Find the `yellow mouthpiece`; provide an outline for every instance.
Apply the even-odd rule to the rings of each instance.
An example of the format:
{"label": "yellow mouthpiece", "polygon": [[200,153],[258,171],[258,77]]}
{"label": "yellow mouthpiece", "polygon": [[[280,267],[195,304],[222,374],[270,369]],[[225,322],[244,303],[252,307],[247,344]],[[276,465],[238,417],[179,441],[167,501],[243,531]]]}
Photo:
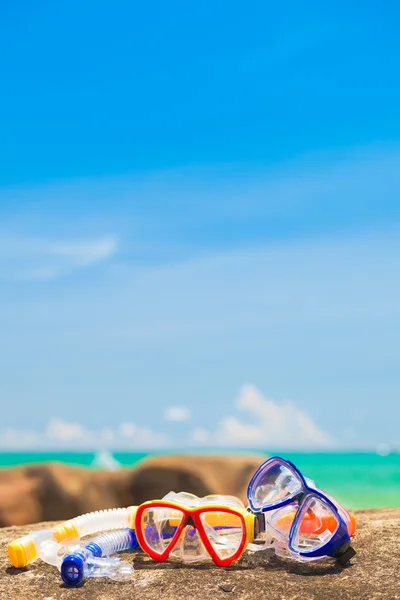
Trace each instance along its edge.
{"label": "yellow mouthpiece", "polygon": [[22,568],[26,566],[31,562],[37,557],[36,548],[34,541],[27,536],[24,538],[20,538],[12,542],[8,546],[8,553],[10,561],[14,567],[18,568]]}

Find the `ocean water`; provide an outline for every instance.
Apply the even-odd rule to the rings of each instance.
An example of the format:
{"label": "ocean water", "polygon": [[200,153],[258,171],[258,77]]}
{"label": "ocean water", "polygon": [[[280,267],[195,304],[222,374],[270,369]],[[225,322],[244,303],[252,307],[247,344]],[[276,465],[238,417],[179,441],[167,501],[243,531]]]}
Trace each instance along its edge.
{"label": "ocean water", "polygon": [[[394,453],[384,456],[374,453],[361,452],[341,453],[299,453],[287,452],[280,455],[293,461],[306,476],[314,480],[319,487],[337,499],[350,509],[389,507],[400,507],[400,453]],[[33,452],[29,453],[15,452],[1,452],[0,457],[0,467],[10,467],[30,463],[43,463],[53,461],[59,461],[67,464],[85,466],[92,468],[99,465],[114,467],[118,466],[122,468],[134,465],[147,456],[155,453],[135,452],[114,452],[113,454],[88,452]],[[265,451],[266,456],[274,455],[274,452]],[[191,460],[191,456],[188,451],[186,459]]]}

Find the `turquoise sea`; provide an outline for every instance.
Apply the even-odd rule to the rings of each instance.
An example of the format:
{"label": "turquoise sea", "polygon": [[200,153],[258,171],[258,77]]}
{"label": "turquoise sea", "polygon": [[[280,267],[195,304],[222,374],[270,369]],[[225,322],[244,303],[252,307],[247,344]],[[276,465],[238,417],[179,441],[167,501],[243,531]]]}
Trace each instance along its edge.
{"label": "turquoise sea", "polygon": [[[374,453],[363,452],[337,453],[298,453],[288,452],[279,454],[293,461],[307,477],[314,479],[318,486],[339,500],[347,507],[352,509],[377,507],[400,507],[400,453],[394,453],[384,456]],[[55,461],[92,468],[94,463],[98,462],[99,456],[92,452],[44,452],[40,453],[2,452],[0,456],[0,467],[8,467],[30,463],[41,463]],[[154,453],[134,452],[125,453],[121,452],[114,452],[110,458],[118,462],[122,468],[134,465],[143,458]],[[265,451],[266,457],[276,453]],[[191,454],[187,452],[187,460],[191,461]]]}

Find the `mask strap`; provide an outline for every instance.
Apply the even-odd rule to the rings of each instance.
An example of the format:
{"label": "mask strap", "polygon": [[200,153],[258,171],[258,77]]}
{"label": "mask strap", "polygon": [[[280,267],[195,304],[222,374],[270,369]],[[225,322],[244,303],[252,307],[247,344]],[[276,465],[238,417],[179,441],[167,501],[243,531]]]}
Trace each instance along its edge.
{"label": "mask strap", "polygon": [[356,554],[356,552],[351,545],[351,541],[346,541],[337,551],[334,556],[337,560],[340,565],[345,566]]}

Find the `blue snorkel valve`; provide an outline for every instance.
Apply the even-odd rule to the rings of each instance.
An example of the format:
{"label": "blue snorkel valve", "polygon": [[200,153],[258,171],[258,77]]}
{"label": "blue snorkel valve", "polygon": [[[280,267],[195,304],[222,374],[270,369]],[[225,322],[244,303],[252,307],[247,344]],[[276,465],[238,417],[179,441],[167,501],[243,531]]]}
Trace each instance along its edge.
{"label": "blue snorkel valve", "polygon": [[79,585],[82,581],[84,577],[84,570],[86,559],[85,554],[80,552],[76,552],[71,554],[64,558],[61,567],[61,576],[65,584],[70,585]]}

